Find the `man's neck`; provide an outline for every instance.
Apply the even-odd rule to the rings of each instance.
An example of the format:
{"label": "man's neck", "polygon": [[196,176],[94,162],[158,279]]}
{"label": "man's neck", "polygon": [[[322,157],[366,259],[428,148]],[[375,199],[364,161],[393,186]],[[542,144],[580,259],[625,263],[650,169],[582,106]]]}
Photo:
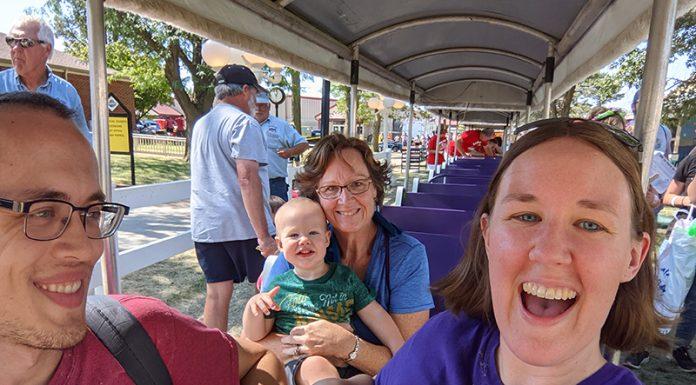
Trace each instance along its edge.
{"label": "man's neck", "polygon": [[2,362],[2,370],[0,370],[0,384],[7,385],[43,385],[49,382],[61,359],[63,352],[62,350],[39,349],[7,342],[0,337],[0,362]]}
{"label": "man's neck", "polygon": [[27,73],[23,75],[19,75],[21,81],[26,88],[30,91],[35,91],[41,86],[47,82],[48,76],[48,72],[45,67],[41,69]]}

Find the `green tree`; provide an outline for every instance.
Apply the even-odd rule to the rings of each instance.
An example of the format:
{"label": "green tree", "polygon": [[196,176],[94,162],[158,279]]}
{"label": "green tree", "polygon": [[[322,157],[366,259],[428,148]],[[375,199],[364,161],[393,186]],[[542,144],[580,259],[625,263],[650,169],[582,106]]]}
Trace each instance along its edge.
{"label": "green tree", "polygon": [[[210,109],[214,98],[213,85],[214,71],[202,61],[201,49],[203,41],[201,37],[175,28],[167,24],[150,20],[134,14],[122,12],[111,9],[105,9],[105,18],[107,47],[118,42],[125,47],[120,53],[129,52],[136,57],[145,56],[157,62],[172,93],[183,110],[187,125],[187,149],[194,122]],[[85,2],[81,0],[47,0],[42,9],[43,16],[54,26],[56,34],[64,38],[69,52],[74,53],[86,52],[87,40],[86,15]],[[130,68],[119,71],[131,72],[139,76],[141,69]],[[134,60],[136,68],[142,64]],[[143,77],[147,77],[148,70],[144,70]],[[148,84],[142,84],[142,88],[148,88]],[[150,98],[143,95],[142,100]],[[110,48],[107,53],[115,51]],[[150,95],[158,93],[154,90]]]}
{"label": "green tree", "polygon": [[[118,77],[125,76],[130,80],[134,90],[136,119],[139,120],[158,103],[167,104],[172,102],[172,92],[165,76],[159,59],[139,52],[133,52],[122,42],[117,41],[106,47],[107,66],[111,69],[116,70],[116,75],[110,77]],[[73,55],[87,62],[87,45],[73,44],[70,50]]]}
{"label": "green tree", "polygon": [[[555,116],[586,116],[592,106],[606,103],[624,97],[620,92],[623,87],[637,88],[641,85],[646,54],[646,45],[641,45],[619,58],[609,66],[609,71],[599,72],[589,77],[568,92],[562,97],[554,101],[552,110]],[[686,80],[668,79],[669,90],[664,102],[662,121],[673,128],[695,114],[696,77],[693,75]],[[687,65],[691,70],[696,70],[696,11],[692,10],[675,21],[675,26],[670,61],[683,54],[687,59]]]}

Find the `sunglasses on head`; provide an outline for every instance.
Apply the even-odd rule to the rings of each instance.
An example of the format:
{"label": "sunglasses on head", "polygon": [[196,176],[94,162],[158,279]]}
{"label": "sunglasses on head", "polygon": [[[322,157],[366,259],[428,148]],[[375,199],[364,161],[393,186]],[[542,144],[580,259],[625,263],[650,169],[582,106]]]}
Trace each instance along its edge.
{"label": "sunglasses on head", "polygon": [[621,130],[600,122],[579,118],[553,118],[549,119],[544,119],[529,123],[520,127],[515,130],[515,135],[529,130],[542,128],[551,126],[566,125],[567,127],[592,125],[603,129],[611,134],[615,138],[628,147],[642,153],[642,145],[640,140],[629,133],[627,131]]}
{"label": "sunglasses on head", "polygon": [[16,38],[8,36],[5,39],[6,43],[12,48],[18,45],[24,48],[29,48],[34,46],[37,44],[43,44],[46,42],[42,40],[36,40],[28,38]]}

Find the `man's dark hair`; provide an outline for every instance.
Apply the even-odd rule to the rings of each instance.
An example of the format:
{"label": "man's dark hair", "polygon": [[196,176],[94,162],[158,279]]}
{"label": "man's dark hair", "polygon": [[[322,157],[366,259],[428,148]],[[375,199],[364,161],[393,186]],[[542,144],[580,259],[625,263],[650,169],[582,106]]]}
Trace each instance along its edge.
{"label": "man's dark hair", "polygon": [[0,95],[0,109],[1,109],[7,106],[19,106],[41,111],[50,111],[59,117],[65,119],[73,119],[75,115],[75,112],[56,99],[47,95],[40,93],[24,91],[20,91],[16,92],[12,92]]}

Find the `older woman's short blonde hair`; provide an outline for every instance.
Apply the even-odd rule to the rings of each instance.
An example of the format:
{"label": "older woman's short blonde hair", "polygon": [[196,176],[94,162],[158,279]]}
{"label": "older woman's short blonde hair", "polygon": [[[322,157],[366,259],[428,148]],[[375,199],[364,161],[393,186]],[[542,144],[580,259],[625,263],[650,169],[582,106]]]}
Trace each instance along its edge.
{"label": "older woman's short blonde hair", "polygon": [[[515,142],[504,156],[478,209],[472,225],[467,249],[463,258],[456,268],[441,282],[436,286],[436,291],[445,297],[446,306],[454,313],[463,312],[470,316],[480,318],[489,323],[495,324],[490,287],[487,256],[479,223],[482,214],[492,212],[499,186],[506,170],[519,155],[540,144],[556,138],[569,137],[585,142],[597,148],[615,164],[625,176],[631,192],[632,202],[632,217],[625,219],[631,221],[634,234],[638,240],[644,232],[655,240],[655,223],[653,213],[646,201],[641,185],[641,174],[636,152],[621,143],[608,130],[593,122],[579,121],[572,124],[544,127],[528,133]],[[651,251],[634,279],[620,285],[613,305],[601,331],[601,342],[614,349],[631,351],[651,346],[668,348],[667,339],[657,330],[667,322],[655,311],[654,300],[656,277],[652,264],[654,247]]]}

